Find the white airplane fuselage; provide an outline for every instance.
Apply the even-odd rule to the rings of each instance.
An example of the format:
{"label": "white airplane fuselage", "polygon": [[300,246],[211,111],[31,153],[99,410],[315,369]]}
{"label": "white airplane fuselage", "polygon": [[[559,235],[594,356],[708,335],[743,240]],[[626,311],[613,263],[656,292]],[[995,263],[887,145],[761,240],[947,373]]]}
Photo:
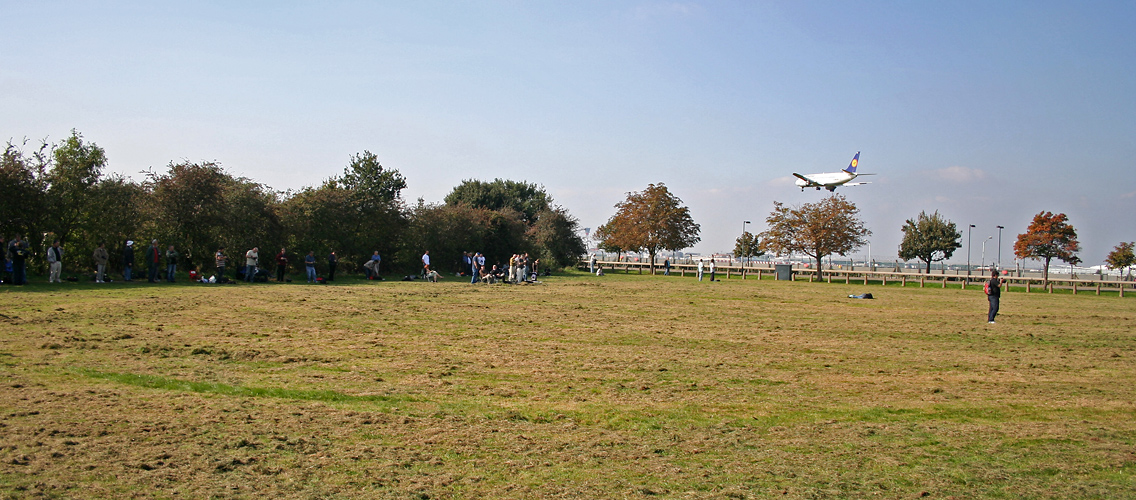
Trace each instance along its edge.
{"label": "white airplane fuselage", "polygon": [[803,189],[807,187],[815,187],[818,189],[825,188],[831,191],[840,186],[845,185],[857,177],[859,175],[846,172],[837,172],[809,174],[804,175],[808,180],[798,178],[795,183],[799,187]]}
{"label": "white airplane fuselage", "polygon": [[838,172],[833,172],[809,174],[804,175],[797,173],[792,173],[797,179],[795,184],[803,190],[809,187],[813,187],[818,190],[823,188],[834,192],[837,187],[846,185],[849,186],[868,184],[867,182],[849,182],[861,175],[873,175],[871,174],[861,174],[856,172],[858,165],[859,155],[858,151],[848,166],[848,167]]}

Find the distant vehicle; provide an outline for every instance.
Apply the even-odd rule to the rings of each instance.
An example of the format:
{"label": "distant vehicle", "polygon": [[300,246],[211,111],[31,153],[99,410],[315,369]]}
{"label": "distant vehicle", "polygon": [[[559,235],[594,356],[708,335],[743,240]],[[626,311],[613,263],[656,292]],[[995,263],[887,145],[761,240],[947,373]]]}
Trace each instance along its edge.
{"label": "distant vehicle", "polygon": [[849,182],[861,175],[875,175],[871,174],[857,173],[858,159],[861,152],[857,152],[847,168],[839,172],[809,174],[805,175],[797,173],[792,174],[799,179],[794,183],[803,190],[808,187],[815,187],[816,190],[823,188],[833,193],[838,186],[850,186],[866,184],[870,182]]}

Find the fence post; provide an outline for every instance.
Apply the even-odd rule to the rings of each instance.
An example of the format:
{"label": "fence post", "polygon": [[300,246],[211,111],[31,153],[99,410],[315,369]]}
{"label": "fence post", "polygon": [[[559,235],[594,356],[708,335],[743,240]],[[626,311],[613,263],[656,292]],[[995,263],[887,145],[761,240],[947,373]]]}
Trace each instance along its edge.
{"label": "fence post", "polygon": [[1099,296],[1101,292],[1101,286],[1099,282],[1096,285],[1096,295]]}
{"label": "fence post", "polygon": [[965,279],[963,279],[960,288],[961,290],[965,290],[967,282],[967,280]]}
{"label": "fence post", "polygon": [[887,284],[887,280],[886,282],[887,276],[885,275],[881,277],[881,284],[884,286],[888,285]]}
{"label": "fence post", "polygon": [[924,288],[925,284],[925,281],[924,276],[921,275],[920,278],[920,288]]}
{"label": "fence post", "polygon": [[1026,293],[1030,293],[1031,289],[1031,281],[1027,280],[1026,283]]}
{"label": "fence post", "polygon": [[906,286],[906,276],[902,276],[901,281],[901,286],[904,287]]}

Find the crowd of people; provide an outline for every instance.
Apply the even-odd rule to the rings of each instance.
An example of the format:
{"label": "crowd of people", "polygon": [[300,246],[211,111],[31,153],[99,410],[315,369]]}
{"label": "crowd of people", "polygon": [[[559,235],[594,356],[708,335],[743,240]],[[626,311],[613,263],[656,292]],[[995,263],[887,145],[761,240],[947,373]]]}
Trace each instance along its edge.
{"label": "crowd of people", "polygon": [[[231,256],[223,245],[213,254],[214,274],[207,276],[199,272],[196,261],[191,261],[189,254],[184,256],[171,244],[163,249],[155,238],[142,251],[137,251],[135,241],[127,241],[121,256],[122,281],[131,282],[137,277],[145,277],[149,283],[175,282],[179,265],[183,265],[191,281],[223,283],[241,280],[248,282],[269,281],[273,270],[263,265],[259,246],[249,249],[242,255]],[[540,260],[533,258],[527,253],[517,253],[510,256],[507,263],[488,263],[485,255],[480,252],[463,252],[457,276],[469,279],[471,284],[490,284],[499,283],[520,284],[537,282],[540,275]],[[107,270],[112,258],[105,242],[100,242],[88,261],[68,255],[58,239],[45,251],[48,265],[48,282],[55,283],[62,282],[64,262],[70,260],[69,267],[85,267],[93,272],[94,282],[101,283],[112,281]],[[10,283],[27,284],[27,261],[32,252],[29,243],[18,234],[6,243],[0,236],[0,249],[5,250],[3,268],[8,274]],[[317,271],[320,261],[312,250],[298,261],[308,283],[335,281],[339,259],[335,251],[331,251],[326,260],[326,277],[320,277]],[[279,282],[291,281],[288,271],[293,262],[286,249],[282,247],[271,262],[275,265],[275,280]],[[377,250],[361,265],[367,280],[381,280],[380,269],[382,258]],[[437,282],[443,275],[431,267],[430,254],[427,250],[421,257],[423,269],[422,278]],[[143,274],[136,273],[135,265],[145,268]],[[72,281],[79,281],[73,276],[65,279]],[[546,269],[543,274],[550,275],[552,270]]]}
{"label": "crowd of people", "polygon": [[[528,253],[512,254],[506,266],[500,263],[488,264],[485,256],[479,252],[463,252],[461,266],[456,276],[463,278],[468,277],[471,284],[482,283],[486,284],[505,283],[515,284],[536,283],[540,274],[539,267],[540,260],[530,257]],[[425,251],[421,258],[423,269],[423,278],[435,282],[443,276],[437,270],[432,268],[429,251]],[[551,270],[545,269],[545,275],[551,274]]]}
{"label": "crowd of people", "polygon": [[[135,280],[135,265],[142,266],[147,272],[143,275],[151,284],[162,281],[175,282],[179,264],[188,263],[189,256],[183,256],[172,244],[163,249],[155,238],[148,247],[137,253],[135,241],[127,241],[121,256],[122,281],[131,282]],[[188,276],[192,281],[219,282],[223,283],[238,280],[249,282],[268,281],[269,269],[262,267],[259,247],[254,247],[244,252],[243,258],[235,261],[236,266],[232,266],[225,247],[219,247],[214,255],[215,273],[207,278],[199,272],[195,264],[188,264]],[[0,269],[9,284],[23,285],[27,283],[27,262],[32,253],[29,243],[20,235],[16,235],[8,242],[0,235],[0,249],[3,253]],[[335,251],[331,251],[326,260],[328,273],[325,278],[318,277],[316,269],[318,261],[314,251],[310,251],[302,260],[306,278],[309,283],[335,280],[339,259]],[[48,265],[48,283],[58,283],[64,281],[63,266],[65,259],[71,259],[58,240],[54,240],[46,252],[46,261]],[[107,271],[112,258],[105,242],[100,242],[91,256],[90,265],[95,283],[105,283],[112,280]],[[288,267],[291,261],[285,248],[281,248],[275,257],[275,279],[280,282],[291,281],[288,275]],[[362,267],[367,279],[378,279],[381,259],[379,252],[375,251]],[[87,267],[83,259],[75,259],[72,264],[81,267]],[[78,281],[77,277],[68,277],[68,281]],[[232,271],[232,278],[227,274]]]}

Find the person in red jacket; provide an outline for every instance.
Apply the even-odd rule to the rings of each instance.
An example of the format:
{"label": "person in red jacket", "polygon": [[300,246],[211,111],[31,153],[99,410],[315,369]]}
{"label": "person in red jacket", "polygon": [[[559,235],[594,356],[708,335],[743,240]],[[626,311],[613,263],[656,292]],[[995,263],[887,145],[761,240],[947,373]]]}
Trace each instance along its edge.
{"label": "person in red jacket", "polygon": [[276,255],[277,273],[277,282],[283,282],[286,269],[289,260],[286,255],[286,251],[285,248],[281,248],[280,252]]}
{"label": "person in red jacket", "polygon": [[161,251],[158,246],[158,240],[154,239],[146,254],[146,262],[149,267],[149,272],[148,281],[151,283],[157,283],[158,274],[161,263]]}

